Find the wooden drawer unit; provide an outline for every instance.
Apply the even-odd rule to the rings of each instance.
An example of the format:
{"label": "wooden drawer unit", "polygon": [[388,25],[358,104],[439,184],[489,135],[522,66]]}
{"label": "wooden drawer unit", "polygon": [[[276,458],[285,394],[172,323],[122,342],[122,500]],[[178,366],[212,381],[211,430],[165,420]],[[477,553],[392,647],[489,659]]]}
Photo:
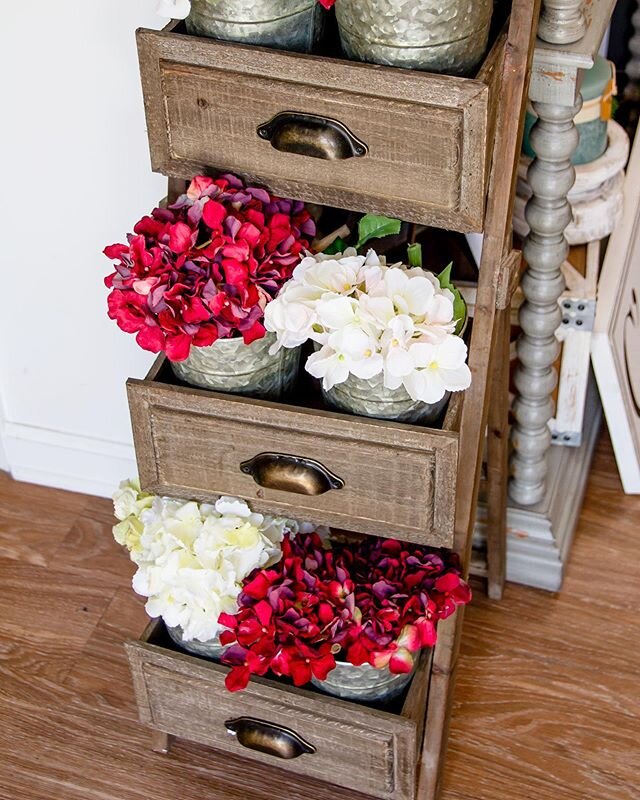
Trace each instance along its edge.
{"label": "wooden drawer unit", "polygon": [[[407,693],[392,710],[384,711],[330,697],[319,692],[299,689],[280,681],[257,678],[252,680],[246,690],[231,694],[223,686],[228,667],[172,650],[161,620],[150,624],[141,640],[126,643],[141,721],[157,730],[292,772],[386,800],[411,800],[415,797],[416,767],[421,743],[430,670],[430,653],[425,653]],[[261,740],[266,753],[253,749],[256,743],[250,732],[256,729],[267,734]],[[241,719],[238,735],[230,735],[228,723]]]}
{"label": "wooden drawer unit", "polygon": [[[396,423],[218,393],[177,385],[167,363],[159,358],[146,379],[127,381],[137,461],[142,487],[157,494],[205,500],[219,494],[245,498],[256,511],[271,512],[349,530],[450,547],[453,543],[458,441],[459,396],[450,406],[442,430]],[[296,459],[292,476],[291,459]]]}
{"label": "wooden drawer unit", "polygon": [[498,84],[506,37],[500,35],[475,79],[458,78],[328,58],[296,54],[184,35],[173,23],[165,31],[138,30],[139,53],[153,169],[182,179],[210,170],[236,171],[284,196],[355,210],[382,213],[407,220],[462,231],[482,230],[489,157],[494,137]]}

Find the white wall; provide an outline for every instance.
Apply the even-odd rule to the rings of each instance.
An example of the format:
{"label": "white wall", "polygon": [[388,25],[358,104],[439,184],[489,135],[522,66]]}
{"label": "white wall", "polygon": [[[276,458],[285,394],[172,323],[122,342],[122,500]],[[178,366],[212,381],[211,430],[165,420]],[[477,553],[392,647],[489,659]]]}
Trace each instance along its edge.
{"label": "white wall", "polygon": [[2,398],[0,396],[0,470],[6,471],[10,468],[4,447],[4,426],[5,428],[4,410]]}
{"label": "white wall", "polygon": [[100,253],[106,244],[121,240],[136,220],[164,195],[167,181],[150,170],[134,33],[136,26],[160,27],[162,20],[155,15],[156,0],[29,0],[4,13],[0,29],[0,151],[2,155],[2,191],[0,195],[0,299],[0,395],[5,416],[2,437],[9,467],[16,478],[100,494],[110,494],[117,481],[135,471],[124,382],[128,376],[142,376],[153,357],[139,350],[132,337],[119,331],[106,315],[106,290],[102,283],[111,263]]}

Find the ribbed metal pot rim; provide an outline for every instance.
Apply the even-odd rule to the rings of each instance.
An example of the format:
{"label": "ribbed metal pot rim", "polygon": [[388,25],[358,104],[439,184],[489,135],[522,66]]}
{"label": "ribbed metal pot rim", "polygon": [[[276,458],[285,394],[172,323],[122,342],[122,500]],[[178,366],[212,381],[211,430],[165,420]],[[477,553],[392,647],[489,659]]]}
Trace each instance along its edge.
{"label": "ribbed metal pot rim", "polygon": [[265,19],[264,18],[247,20],[241,20],[222,18],[212,16],[207,18],[213,21],[226,24],[231,23],[239,25],[266,25],[288,19],[288,18],[296,16],[309,10],[312,4],[311,5],[303,7],[296,11],[273,18]]}
{"label": "ribbed metal pot rim", "polygon": [[[370,45],[376,45],[403,50],[433,50],[438,47],[441,43],[423,45],[417,44],[407,44],[406,41],[402,42],[397,42],[393,40],[377,38],[373,38],[369,33],[365,36],[354,29],[342,24],[341,29],[351,36],[367,42]],[[477,38],[475,34],[469,35],[449,40],[445,43],[447,46],[468,40]],[[457,76],[450,76],[455,78]]]}
{"label": "ribbed metal pot rim", "polygon": [[[242,336],[235,336],[231,337],[218,338],[211,346],[225,347],[229,347],[237,345],[241,342],[246,345]],[[259,341],[258,339],[253,341]]]}
{"label": "ribbed metal pot rim", "polygon": [[[212,13],[206,12],[206,18],[209,20],[226,24],[249,25],[266,25],[284,20],[307,11],[316,5],[317,0],[310,0],[312,1],[296,6],[296,10],[281,14],[275,17],[264,18],[264,17],[250,19],[246,20],[226,17],[219,17]],[[194,14],[198,15],[202,13],[196,10]],[[208,4],[210,9],[214,4]]]}

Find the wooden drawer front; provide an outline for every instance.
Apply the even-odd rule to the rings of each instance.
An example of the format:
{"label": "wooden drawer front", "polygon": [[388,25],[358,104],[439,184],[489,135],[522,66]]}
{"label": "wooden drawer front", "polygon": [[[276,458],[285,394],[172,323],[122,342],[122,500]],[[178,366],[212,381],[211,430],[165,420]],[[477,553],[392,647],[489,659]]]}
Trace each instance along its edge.
{"label": "wooden drawer front", "polygon": [[[354,210],[384,213],[407,220],[465,231],[482,229],[487,157],[492,126],[488,118],[493,81],[461,79],[250,47],[166,32],[138,31],[141,68],[153,168],[169,175],[188,178],[207,169],[231,170],[249,176],[283,195]],[[256,133],[258,128],[280,112],[301,112],[340,121],[369,148],[365,156],[330,161],[276,150]]]}
{"label": "wooden drawer front", "polygon": [[[141,719],[146,724],[170,734],[277,767],[388,800],[411,800],[414,795],[417,722],[399,715],[377,711],[304,690],[299,690],[268,680],[254,679],[243,692],[230,694],[223,685],[227,668],[153,646],[130,643],[128,647]],[[249,749],[227,731],[225,723],[240,717],[249,717],[291,730],[315,748],[315,752],[287,759]],[[426,682],[427,674],[420,674],[420,680]]]}
{"label": "wooden drawer front", "polygon": [[[205,500],[214,495],[231,495],[247,499],[255,510],[269,511],[359,532],[384,535],[441,546],[452,546],[453,537],[458,434],[320,411],[315,411],[147,381],[131,381],[128,385],[139,474],[144,488],[155,493]],[[260,487],[239,465],[266,451],[313,459],[343,480],[345,487],[314,496]]]}

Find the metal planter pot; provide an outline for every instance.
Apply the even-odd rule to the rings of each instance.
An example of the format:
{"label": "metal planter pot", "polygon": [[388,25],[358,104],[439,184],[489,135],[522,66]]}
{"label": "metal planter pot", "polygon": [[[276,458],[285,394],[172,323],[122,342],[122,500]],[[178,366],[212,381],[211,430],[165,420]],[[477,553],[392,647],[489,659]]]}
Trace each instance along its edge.
{"label": "metal planter pot", "polygon": [[267,399],[278,399],[296,379],[301,350],[281,348],[277,354],[271,355],[268,350],[275,341],[275,334],[267,333],[263,338],[246,345],[242,338],[220,339],[209,347],[193,347],[189,356],[185,361],[171,363],[174,374],[183,381],[192,385],[216,391],[247,395]]}
{"label": "metal planter pot", "polygon": [[323,9],[316,0],[192,0],[190,14],[186,21],[187,31],[192,34],[306,53],[311,52],[320,36],[323,20]]}
{"label": "metal planter pot", "polygon": [[365,702],[383,702],[391,700],[400,695],[406,688],[414,676],[415,666],[411,673],[403,674],[392,674],[388,668],[377,669],[368,664],[355,666],[347,662],[337,662],[336,668],[332,670],[324,681],[312,677],[312,684],[325,693],[344,699]]}
{"label": "metal planter pot", "polygon": [[436,422],[446,405],[450,396],[448,392],[438,403],[428,404],[413,400],[403,387],[393,390],[385,388],[382,374],[366,381],[350,375],[346,381],[335,386],[330,390],[322,390],[326,403],[337,409],[358,415],[402,422],[427,424]]}
{"label": "metal planter pot", "polygon": [[493,0],[337,0],[336,11],[342,45],[346,55],[354,59],[386,65],[459,75],[470,75],[481,60],[486,50],[493,9]]}
{"label": "metal planter pot", "polygon": [[167,632],[172,640],[176,644],[182,649],[190,653],[212,659],[219,659],[226,648],[221,645],[218,638],[205,642],[195,640],[185,641],[183,637],[183,629],[179,626],[171,627],[166,625]]}

